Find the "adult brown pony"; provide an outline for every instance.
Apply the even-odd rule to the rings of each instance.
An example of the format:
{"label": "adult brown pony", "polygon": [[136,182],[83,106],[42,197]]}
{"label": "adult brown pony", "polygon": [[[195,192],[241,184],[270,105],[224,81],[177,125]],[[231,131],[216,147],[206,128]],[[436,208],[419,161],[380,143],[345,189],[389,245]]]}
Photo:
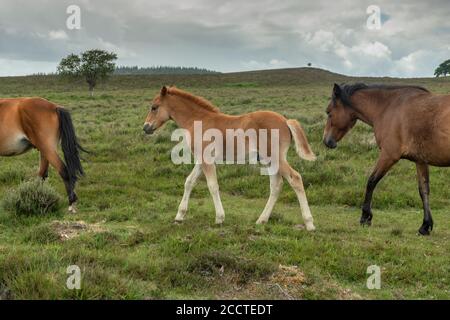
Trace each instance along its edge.
{"label": "adult brown pony", "polygon": [[[83,175],[79,154],[80,150],[85,151],[78,143],[71,117],[68,111],[42,98],[16,98],[12,99],[0,99],[0,156],[13,156],[22,154],[33,148],[40,150],[40,163],[39,176],[45,180],[48,175],[49,163],[56,169],[63,180],[68,196],[70,213],[76,211],[75,204],[77,200],[77,196],[74,190],[78,176]],[[58,155],[57,146],[60,140],[65,162],[65,164]]]}
{"label": "adult brown pony", "polygon": [[[194,132],[195,122],[202,122],[203,133],[210,129],[224,133],[228,130],[246,130],[253,129],[257,131],[263,129],[270,133],[272,129],[279,133],[279,155],[278,170],[270,176],[270,197],[257,223],[264,223],[268,221],[282,187],[283,177],[287,180],[296,193],[300,204],[303,218],[308,232],[315,229],[300,174],[291,167],[286,160],[286,155],[292,140],[294,140],[298,155],[307,160],[315,160],[315,155],[311,150],[304,132],[297,120],[288,120],[276,112],[260,111],[237,116],[227,115],[221,112],[209,102],[204,99],[173,87],[163,87],[153,100],[151,104],[151,108],[145,121],[144,130],[147,134],[151,134],[170,119],[174,120],[178,126],[186,130],[192,139],[189,144],[194,154]],[[193,171],[186,179],[184,194],[175,219],[178,223],[184,220],[187,211],[190,194],[197,180],[203,171],[205,175],[209,190],[214,202],[216,214],[216,223],[221,224],[224,220],[224,210],[220,198],[216,174],[215,162],[211,163],[196,161]],[[266,146],[261,145],[261,140],[258,141],[258,154],[265,147],[271,144],[273,136],[269,136]],[[212,142],[202,141],[205,147]],[[233,144],[235,148],[231,152],[236,153],[237,144]],[[246,153],[251,152],[246,144]]]}
{"label": "adult brown pony", "polygon": [[416,163],[419,191],[423,204],[424,216],[423,223],[419,230],[421,235],[428,235],[433,228],[433,223],[429,203],[429,166],[450,167],[450,95],[437,95],[430,93],[427,89],[417,86],[397,86],[357,84],[340,86],[335,84],[333,89],[331,101],[327,108],[328,119],[324,132],[323,141],[328,148],[335,148],[344,135],[360,120],[373,127],[377,144],[380,150],[379,158],[367,184],[365,197],[360,221],[361,225],[371,225],[372,215],[371,207],[372,195],[377,184],[390,169],[395,164],[401,159],[407,159]]}

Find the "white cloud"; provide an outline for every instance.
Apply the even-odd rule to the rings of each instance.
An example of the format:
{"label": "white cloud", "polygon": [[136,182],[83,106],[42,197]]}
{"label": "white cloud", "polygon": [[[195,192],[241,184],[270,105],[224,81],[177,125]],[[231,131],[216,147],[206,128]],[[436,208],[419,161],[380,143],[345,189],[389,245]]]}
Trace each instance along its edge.
{"label": "white cloud", "polygon": [[246,70],[255,70],[270,69],[287,68],[292,67],[290,64],[283,60],[276,59],[274,58],[267,62],[253,60],[241,62],[241,66]]}
{"label": "white cloud", "polygon": [[331,31],[319,30],[311,34],[310,32],[305,35],[305,39],[306,43],[314,47],[318,50],[325,52],[328,52],[332,50],[340,51],[342,45]]}
{"label": "white cloud", "polygon": [[67,33],[63,30],[52,30],[48,33],[49,39],[54,40],[64,40],[68,39],[68,37]]}
{"label": "white cloud", "polygon": [[100,38],[97,39],[98,45],[99,47],[104,50],[114,52],[122,59],[128,59],[136,57],[136,53],[131,50],[126,49],[128,48],[121,47],[117,45]]}
{"label": "white cloud", "polygon": [[385,45],[381,42],[375,41],[376,42],[362,43],[360,44],[351,48],[351,51],[356,54],[361,54],[366,56],[369,58],[374,57],[372,58],[383,59],[390,59],[392,53],[390,49]]}

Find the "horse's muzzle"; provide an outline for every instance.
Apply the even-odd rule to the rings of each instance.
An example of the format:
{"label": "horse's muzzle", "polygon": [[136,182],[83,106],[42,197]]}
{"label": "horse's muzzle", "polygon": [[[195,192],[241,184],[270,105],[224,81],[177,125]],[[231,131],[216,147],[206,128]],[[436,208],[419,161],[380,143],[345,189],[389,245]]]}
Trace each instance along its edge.
{"label": "horse's muzzle", "polygon": [[333,149],[337,147],[337,143],[336,142],[333,138],[327,137],[328,138],[324,138],[323,142],[328,148]]}
{"label": "horse's muzzle", "polygon": [[151,134],[156,130],[152,127],[154,126],[148,123],[145,123],[143,129],[146,134]]}

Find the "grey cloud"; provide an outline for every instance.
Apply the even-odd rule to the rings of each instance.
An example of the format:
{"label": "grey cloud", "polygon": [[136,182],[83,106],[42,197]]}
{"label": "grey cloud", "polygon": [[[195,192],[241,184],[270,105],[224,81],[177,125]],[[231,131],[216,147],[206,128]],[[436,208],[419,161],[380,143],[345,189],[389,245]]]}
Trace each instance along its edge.
{"label": "grey cloud", "polygon": [[[168,2],[163,0],[131,0],[127,1],[111,0],[42,0],[38,1],[2,0],[0,7],[0,75],[45,71],[39,68],[54,68],[63,55],[96,47],[117,51],[120,64],[159,65],[181,65],[205,67],[221,71],[236,71],[254,68],[267,68],[304,66],[310,61],[314,65],[350,75],[431,76],[437,64],[450,57],[450,22],[448,18],[450,11],[447,0],[395,2],[388,0],[368,1],[337,0],[332,2],[323,0],[309,1],[287,0],[283,1],[271,0],[252,1],[190,0]],[[78,4],[82,11],[82,30],[69,30],[65,29],[66,9],[69,4]],[[377,31],[371,31],[366,28],[366,8],[372,4],[380,5],[382,15],[382,29]],[[11,72],[11,66],[17,66],[17,70]]]}

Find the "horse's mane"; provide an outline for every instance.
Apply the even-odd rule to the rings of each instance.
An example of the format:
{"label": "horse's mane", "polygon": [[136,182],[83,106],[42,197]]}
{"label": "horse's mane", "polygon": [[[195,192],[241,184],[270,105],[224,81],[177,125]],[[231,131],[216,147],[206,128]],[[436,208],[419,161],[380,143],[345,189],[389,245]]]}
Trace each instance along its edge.
{"label": "horse's mane", "polygon": [[170,87],[169,89],[168,87],[168,93],[174,95],[184,98],[207,110],[211,112],[217,113],[220,112],[219,109],[210,102],[204,98],[203,97],[195,96],[192,94],[174,87]]}
{"label": "horse's mane", "polygon": [[[430,94],[430,91],[422,86],[410,85],[394,85],[374,84],[356,83],[354,84],[344,84],[340,86],[341,91],[339,97],[342,102],[343,103],[348,106],[351,106],[350,98],[355,92],[366,89],[392,90],[405,89],[419,90]],[[335,99],[334,95],[332,99]]]}

